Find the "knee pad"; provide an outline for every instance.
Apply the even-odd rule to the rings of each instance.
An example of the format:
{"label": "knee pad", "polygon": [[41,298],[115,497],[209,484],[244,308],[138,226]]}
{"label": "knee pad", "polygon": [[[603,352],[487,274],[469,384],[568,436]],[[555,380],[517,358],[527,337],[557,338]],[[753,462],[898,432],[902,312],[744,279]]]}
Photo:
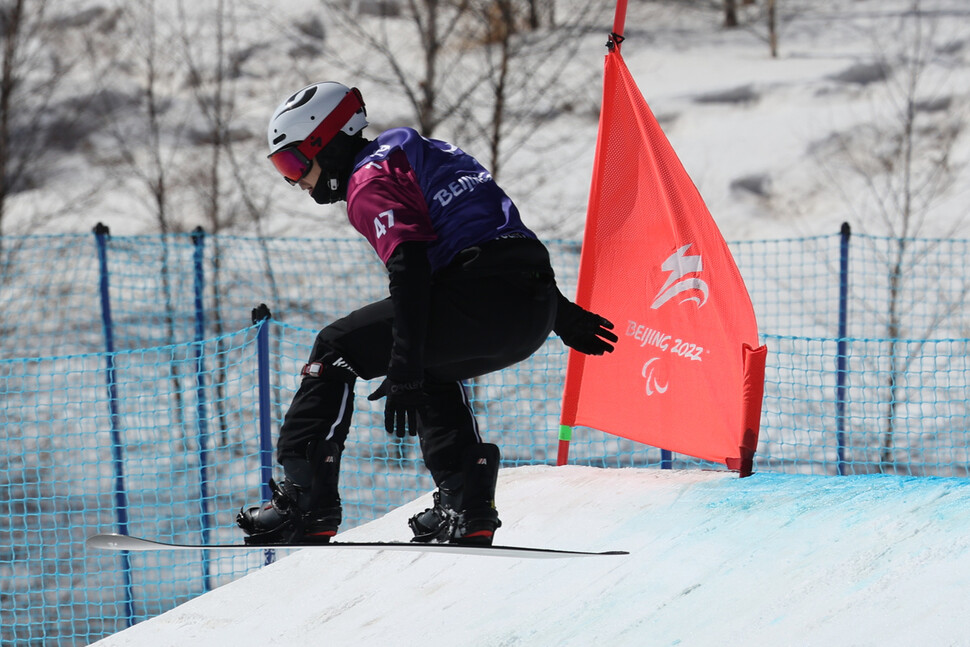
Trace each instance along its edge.
{"label": "knee pad", "polygon": [[301,373],[301,377],[306,378],[320,378],[333,380],[342,382],[353,383],[359,375],[344,358],[335,352],[328,352],[318,360],[312,360],[303,366]]}

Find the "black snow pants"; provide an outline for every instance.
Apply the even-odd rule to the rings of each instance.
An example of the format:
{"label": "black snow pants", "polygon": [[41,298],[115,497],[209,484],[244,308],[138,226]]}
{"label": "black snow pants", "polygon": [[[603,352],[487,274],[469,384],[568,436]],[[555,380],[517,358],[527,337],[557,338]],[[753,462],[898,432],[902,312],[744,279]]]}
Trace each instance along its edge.
{"label": "black snow pants", "polygon": [[[417,413],[419,440],[426,465],[437,484],[460,471],[464,449],[482,440],[462,381],[502,369],[530,357],[547,340],[555,320],[558,292],[546,248],[539,241],[528,239],[498,239],[463,251],[449,265],[433,275],[425,352],[425,378],[428,401]],[[361,308],[327,326],[317,335],[301,384],[286,415],[277,444],[278,460],[307,457],[312,445],[325,439],[336,443],[342,451],[351,425],[355,380],[379,378],[387,372],[392,342],[393,308],[389,298]]]}

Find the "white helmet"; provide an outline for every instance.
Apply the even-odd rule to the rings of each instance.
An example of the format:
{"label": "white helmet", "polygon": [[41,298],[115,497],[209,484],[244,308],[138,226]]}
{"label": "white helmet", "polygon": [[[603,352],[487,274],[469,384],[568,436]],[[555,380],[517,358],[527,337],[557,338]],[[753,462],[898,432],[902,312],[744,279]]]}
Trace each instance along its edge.
{"label": "white helmet", "polygon": [[[271,155],[283,148],[294,145],[306,139],[325,122],[327,117],[336,112],[337,123],[331,124],[332,128],[323,128],[324,140],[314,142],[315,147],[323,148],[337,131],[341,131],[349,135],[355,135],[368,125],[363,100],[358,90],[336,82],[321,82],[303,88],[288,98],[275,110],[269,123],[267,136]],[[343,120],[340,115],[349,113],[349,119]]]}

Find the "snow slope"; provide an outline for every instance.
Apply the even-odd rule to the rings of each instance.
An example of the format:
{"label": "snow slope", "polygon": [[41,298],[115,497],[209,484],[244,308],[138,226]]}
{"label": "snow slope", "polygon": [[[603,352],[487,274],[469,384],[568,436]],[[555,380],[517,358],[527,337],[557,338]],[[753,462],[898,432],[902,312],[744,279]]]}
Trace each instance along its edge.
{"label": "snow slope", "polygon": [[[631,555],[553,560],[530,560],[386,552],[299,551],[264,569],[97,643],[98,647],[185,645],[319,645],[580,646],[761,644],[766,645],[970,645],[970,482],[956,479],[884,477],[818,477],[760,474],[744,479],[722,472],[566,467],[524,467],[501,471],[498,502],[504,525],[497,536],[500,543],[583,549],[625,549]],[[431,502],[428,495],[373,522],[342,534],[344,540],[371,540],[403,537],[408,516]]]}

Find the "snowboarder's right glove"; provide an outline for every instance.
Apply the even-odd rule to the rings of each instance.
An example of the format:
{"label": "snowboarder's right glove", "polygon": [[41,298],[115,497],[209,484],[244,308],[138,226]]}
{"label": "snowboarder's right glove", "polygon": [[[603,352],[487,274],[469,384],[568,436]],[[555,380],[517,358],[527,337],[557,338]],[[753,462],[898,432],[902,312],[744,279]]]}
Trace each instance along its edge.
{"label": "snowboarder's right glove", "polygon": [[554,327],[554,331],[566,345],[582,353],[592,355],[600,355],[614,350],[613,344],[618,341],[618,337],[611,331],[614,327],[613,323],[598,314],[588,311],[569,300],[560,294],[558,302],[558,308]]}
{"label": "snowboarder's right glove", "polygon": [[386,377],[376,391],[368,396],[368,400],[373,401],[386,397],[385,410],[385,428],[388,434],[396,434],[399,438],[403,438],[409,433],[413,436],[417,436],[417,409],[427,401],[428,396],[424,386],[424,380],[420,380],[404,383]]}

